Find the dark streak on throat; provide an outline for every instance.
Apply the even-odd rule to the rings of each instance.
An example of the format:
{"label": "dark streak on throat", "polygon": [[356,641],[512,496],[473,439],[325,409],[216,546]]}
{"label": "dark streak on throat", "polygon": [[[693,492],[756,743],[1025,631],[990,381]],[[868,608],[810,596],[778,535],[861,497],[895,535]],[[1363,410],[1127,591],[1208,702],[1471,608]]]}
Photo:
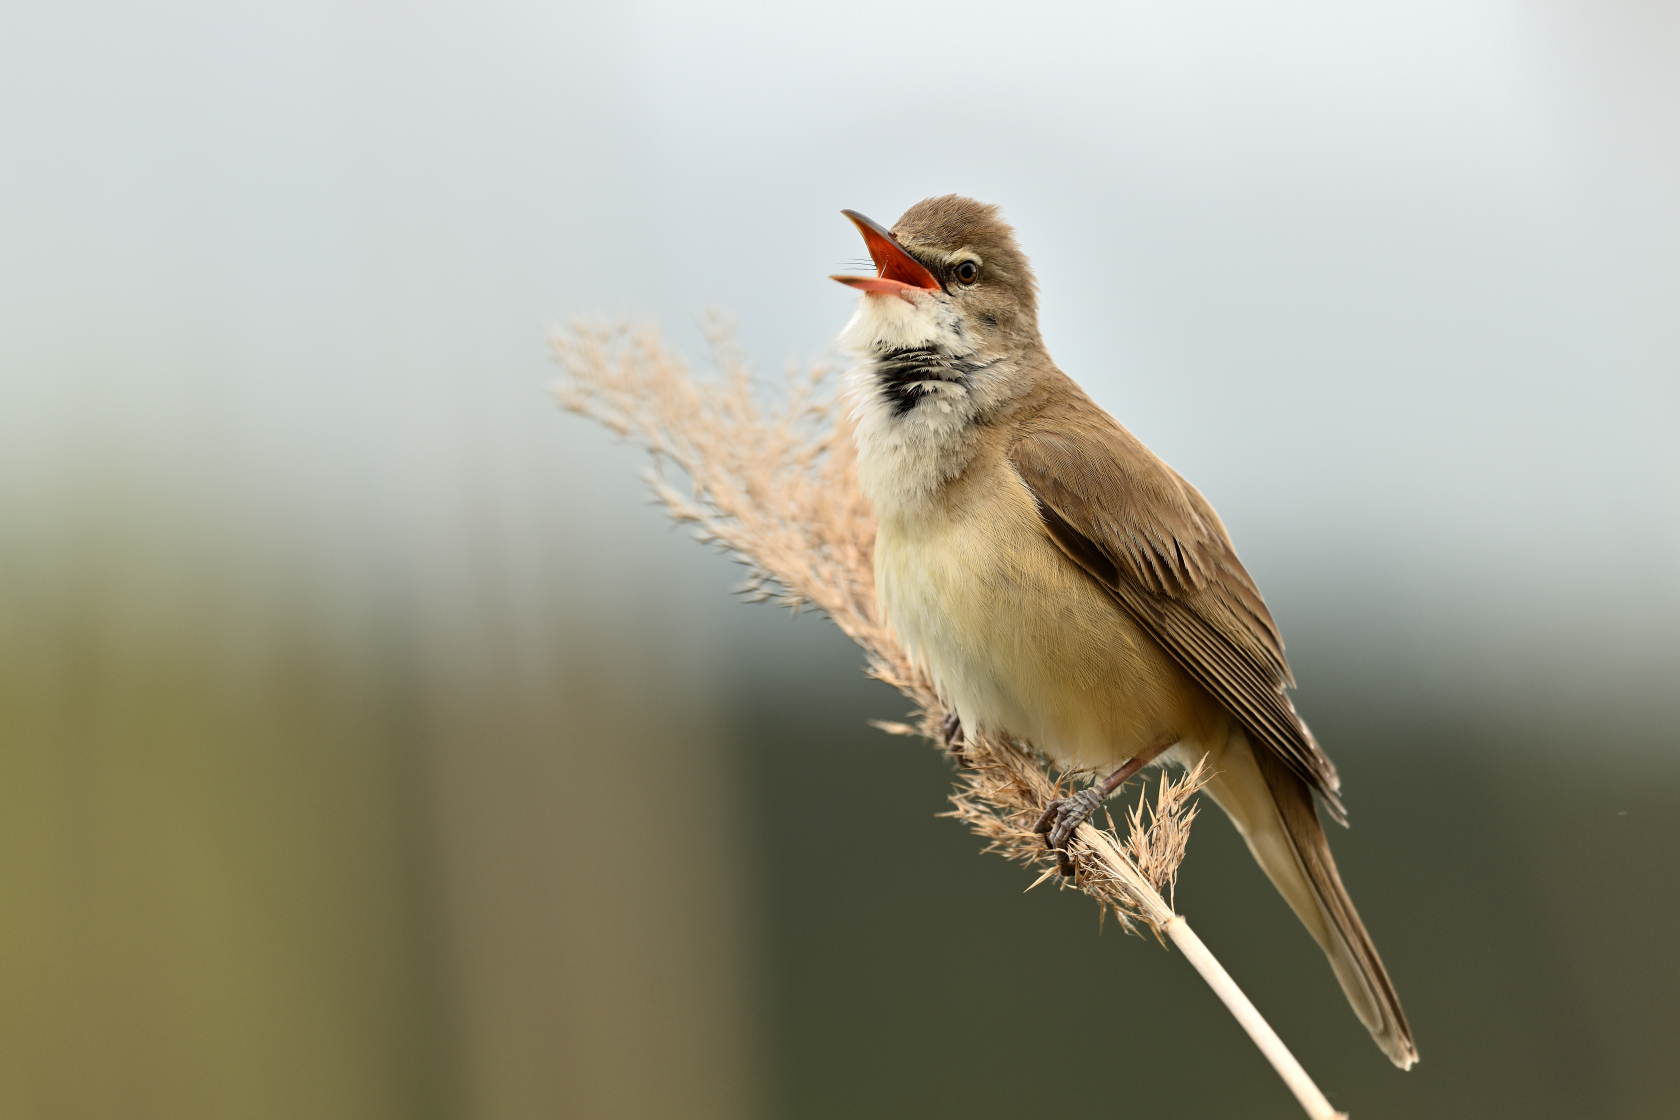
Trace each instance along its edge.
{"label": "dark streak on throat", "polygon": [[950,382],[968,386],[971,375],[985,368],[986,363],[952,356],[932,347],[894,349],[878,356],[874,362],[874,373],[881,386],[884,397],[892,404],[895,417],[909,414],[920,401],[937,395],[937,391],[924,386],[928,382]]}

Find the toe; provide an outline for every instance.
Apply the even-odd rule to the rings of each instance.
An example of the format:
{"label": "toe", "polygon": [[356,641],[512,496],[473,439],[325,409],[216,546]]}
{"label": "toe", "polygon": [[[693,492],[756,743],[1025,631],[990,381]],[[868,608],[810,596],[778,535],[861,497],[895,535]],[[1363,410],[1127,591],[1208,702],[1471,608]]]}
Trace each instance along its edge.
{"label": "toe", "polygon": [[1034,832],[1043,835],[1050,835],[1057,824],[1066,805],[1066,800],[1058,798],[1049,802],[1033,828]]}

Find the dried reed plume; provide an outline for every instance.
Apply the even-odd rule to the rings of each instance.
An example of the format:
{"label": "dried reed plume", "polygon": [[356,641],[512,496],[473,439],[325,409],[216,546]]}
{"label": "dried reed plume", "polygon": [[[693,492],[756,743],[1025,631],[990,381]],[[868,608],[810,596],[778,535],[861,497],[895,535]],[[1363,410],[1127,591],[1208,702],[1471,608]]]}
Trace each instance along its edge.
{"label": "dried reed plume", "polygon": [[[552,347],[569,379],[556,390],[561,404],[650,451],[654,464],[647,480],[669,515],[749,569],[743,590],[753,599],[821,610],[866,653],[868,674],[897,688],[916,705],[912,724],[877,724],[891,733],[922,736],[952,751],[960,766],[951,812],[987,842],[986,850],[1043,870],[1034,885],[1058,876],[1058,862],[1034,827],[1048,803],[1090,775],[1054,771],[1028,742],[970,729],[952,743],[946,730],[956,723],[924,673],[910,661],[880,617],[873,584],[874,517],[858,483],[851,421],[836,400],[831,368],[790,368],[780,401],[767,409],[726,324],[714,317],[705,327],[721,380],[698,382],[653,330],[580,326],[554,333]],[[1133,933],[1141,923],[1173,940],[1245,1027],[1314,1120],[1339,1116],[1170,903],[1204,777],[1201,765],[1179,779],[1162,778],[1153,805],[1143,798],[1125,815],[1126,835],[1086,822],[1067,844],[1076,886]],[[687,483],[671,478],[673,466]]]}

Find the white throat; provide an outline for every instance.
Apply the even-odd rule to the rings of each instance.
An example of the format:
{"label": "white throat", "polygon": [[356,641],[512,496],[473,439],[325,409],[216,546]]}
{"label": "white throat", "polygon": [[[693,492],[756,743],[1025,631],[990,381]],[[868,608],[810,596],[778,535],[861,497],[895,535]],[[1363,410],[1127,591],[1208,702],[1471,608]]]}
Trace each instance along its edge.
{"label": "white throat", "polygon": [[865,293],[839,340],[843,352],[857,361],[845,377],[845,392],[855,420],[861,485],[881,518],[910,515],[933,499],[944,484],[961,472],[971,459],[979,420],[999,398],[1010,370],[1002,363],[979,359],[958,315],[939,294],[910,291],[900,295]]}

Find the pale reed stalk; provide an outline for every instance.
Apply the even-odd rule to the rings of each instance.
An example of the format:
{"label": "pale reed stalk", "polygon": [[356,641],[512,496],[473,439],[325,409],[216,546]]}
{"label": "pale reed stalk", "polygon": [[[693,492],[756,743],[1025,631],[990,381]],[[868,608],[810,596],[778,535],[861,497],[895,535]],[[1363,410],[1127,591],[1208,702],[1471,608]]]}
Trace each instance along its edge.
{"label": "pale reed stalk", "polygon": [[[648,450],[655,461],[647,480],[668,514],[748,567],[744,590],[751,598],[819,609],[865,651],[868,673],[902,691],[918,708],[913,724],[878,724],[886,731],[942,741],[948,713],[926,675],[908,659],[879,615],[873,585],[874,518],[858,484],[851,423],[833,397],[830,370],[791,368],[776,406],[766,409],[726,326],[714,318],[707,330],[722,379],[699,382],[652,330],[577,326],[553,335],[554,354],[569,377],[557,390],[561,403]],[[1193,797],[1206,778],[1200,766],[1176,780],[1162,778],[1153,805],[1142,799],[1125,815],[1126,835],[1086,822],[1068,844],[1075,884],[1132,933],[1140,921],[1173,941],[1235,1016],[1313,1120],[1340,1117],[1228,974],[1169,903],[1196,810]],[[1030,743],[970,730],[961,741],[951,813],[987,841],[987,850],[1044,870],[1035,884],[1060,876],[1034,825],[1049,802],[1089,775],[1053,772]],[[685,489],[666,472],[672,465],[687,478]]]}

